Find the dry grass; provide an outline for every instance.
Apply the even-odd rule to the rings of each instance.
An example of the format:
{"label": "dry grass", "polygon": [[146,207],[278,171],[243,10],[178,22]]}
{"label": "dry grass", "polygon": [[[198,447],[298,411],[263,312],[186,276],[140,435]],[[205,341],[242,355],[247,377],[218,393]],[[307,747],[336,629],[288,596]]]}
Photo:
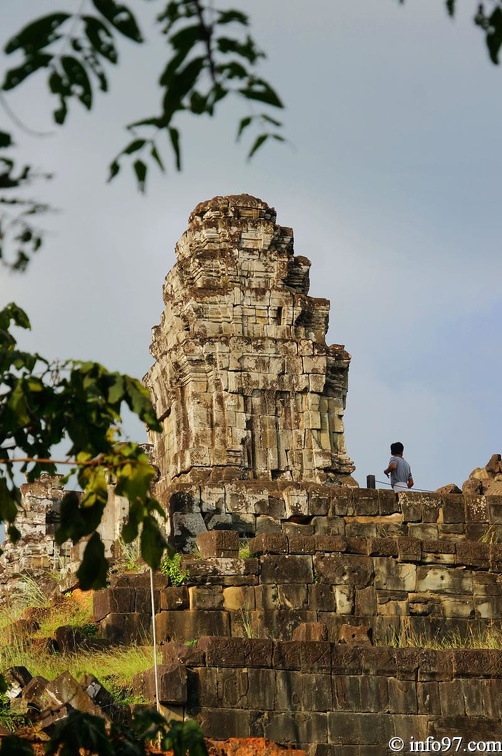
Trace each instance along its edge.
{"label": "dry grass", "polygon": [[88,634],[96,627],[93,621],[92,606],[92,593],[79,591],[51,600],[41,592],[33,582],[28,580],[13,597],[10,605],[0,611],[0,672],[17,665],[24,665],[33,676],[40,675],[50,680],[67,671],[78,680],[86,673],[94,674],[118,700],[126,698],[128,702],[141,702],[133,697],[132,678],[139,672],[147,670],[153,666],[153,649],[148,647],[126,646],[103,651],[86,650],[80,654],[64,654],[51,652],[47,639],[52,638],[57,627],[64,625],[70,625]]}
{"label": "dry grass", "polygon": [[389,639],[388,645],[397,648],[425,648],[439,650],[445,650],[458,648],[502,650],[502,626],[498,623],[492,623],[484,628],[468,628],[464,634],[457,630],[446,633],[438,637],[431,637],[430,635],[417,633],[407,628],[398,633],[394,631]]}

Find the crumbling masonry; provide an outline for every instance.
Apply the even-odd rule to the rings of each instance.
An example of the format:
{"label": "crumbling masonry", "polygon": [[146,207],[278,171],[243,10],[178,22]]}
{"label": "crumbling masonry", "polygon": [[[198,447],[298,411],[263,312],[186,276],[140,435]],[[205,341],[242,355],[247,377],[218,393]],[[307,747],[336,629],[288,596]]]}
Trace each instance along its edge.
{"label": "crumbling masonry", "polygon": [[249,536],[268,528],[269,522],[316,514],[305,507],[308,488],[316,484],[331,486],[357,485],[351,476],[354,466],[346,453],[343,425],[350,357],[342,345],[326,345],[330,302],[308,296],[310,260],[293,254],[293,230],[276,225],[276,212],[265,203],[248,195],[218,197],[198,205],[190,216],[188,228],[176,246],[177,262],[167,277],[163,289],[165,307],[160,325],[154,328],[151,350],[156,362],[145,378],[164,431],[151,436],[155,460],[161,474],[156,493],[161,502],[169,502],[172,530],[179,547],[193,547],[193,537],[207,528],[232,527]]}
{"label": "crumbling masonry", "polygon": [[[215,198],[197,206],[177,247],[178,260],[164,285],[164,314],[153,335],[152,352],[156,362],[145,378],[164,429],[150,438],[159,475],[155,494],[166,510],[169,536],[184,553],[181,566],[186,575],[179,586],[161,572],[154,577],[155,628],[163,663],[158,670],[159,700],[169,718],[196,717],[209,737],[262,737],[301,746],[309,756],[385,756],[390,741],[404,752],[447,750],[443,738],[456,738],[462,751],[479,742],[478,751],[502,749],[502,651],[497,648],[464,648],[468,640],[502,637],[502,461],[499,454],[473,473],[461,492],[450,485],[434,493],[360,489],[351,476],[354,467],[346,453],[343,430],[349,356],[341,346],[326,346],[329,303],[308,296],[308,259],[294,256],[291,230],[275,224],[275,212],[259,199],[241,195]],[[94,595],[94,614],[105,642],[151,643],[152,631],[150,577],[147,573],[115,575],[109,588]],[[117,531],[125,514],[122,501],[111,499],[105,527],[107,550],[113,555]],[[40,520],[40,501],[53,501],[55,510],[61,493],[47,480],[34,498],[25,488],[25,502],[33,501]],[[154,701],[154,671],[138,675],[135,686]],[[54,561],[49,531],[44,548]],[[16,565],[11,552],[7,566],[11,575]],[[449,648],[430,648],[439,639]],[[27,542],[23,560],[31,553]]]}

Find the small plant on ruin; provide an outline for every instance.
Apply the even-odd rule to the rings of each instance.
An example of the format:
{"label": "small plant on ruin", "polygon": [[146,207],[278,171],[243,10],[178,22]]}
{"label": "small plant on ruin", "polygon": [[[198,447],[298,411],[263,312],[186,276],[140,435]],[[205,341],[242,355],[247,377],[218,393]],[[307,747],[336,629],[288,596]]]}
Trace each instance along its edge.
{"label": "small plant on ruin", "polygon": [[502,528],[498,525],[490,525],[482,535],[479,539],[479,542],[488,544],[501,543],[502,541]]}
{"label": "small plant on ruin", "polygon": [[247,638],[253,638],[254,634],[251,617],[249,611],[246,609],[241,609],[240,612],[242,624],[245,634]]}
{"label": "small plant on ruin", "polygon": [[245,541],[242,541],[240,546],[239,549],[238,555],[240,559],[247,559],[252,557],[253,555],[249,546],[249,545],[248,541],[244,540]]}
{"label": "small plant on ruin", "polygon": [[198,641],[198,639],[196,638],[195,638],[185,641],[184,645],[188,647],[193,647],[197,645]]}
{"label": "small plant on ruin", "polygon": [[182,585],[189,577],[189,569],[182,569],[181,562],[182,558],[180,553],[176,553],[172,556],[166,556],[161,563],[160,569],[162,573],[168,576],[171,584],[177,586]]}
{"label": "small plant on ruin", "polygon": [[138,539],[130,543],[126,543],[122,538],[119,538],[118,543],[118,562],[123,570],[127,572],[136,572],[145,567],[145,563],[141,556],[140,545]]}

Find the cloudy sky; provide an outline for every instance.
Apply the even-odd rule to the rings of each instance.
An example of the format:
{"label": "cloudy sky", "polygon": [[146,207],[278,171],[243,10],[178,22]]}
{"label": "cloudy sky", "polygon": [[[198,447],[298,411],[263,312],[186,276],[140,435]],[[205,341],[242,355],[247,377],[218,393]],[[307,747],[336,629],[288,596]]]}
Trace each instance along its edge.
{"label": "cloudy sky", "polygon": [[[28,127],[48,134],[39,138],[16,132],[23,159],[56,175],[38,194],[60,210],[45,221],[47,243],[24,276],[1,274],[0,299],[16,301],[28,311],[34,329],[20,343],[49,357],[95,359],[112,369],[142,376],[150,366],[150,328],[160,320],[162,281],[174,262],[174,247],[195,204],[217,195],[248,192],[276,207],[279,224],[295,228],[295,253],[312,259],[310,294],[332,300],[328,343],[343,343],[352,355],[346,423],[347,450],[357,466],[355,477],[363,485],[369,472],[382,481],[390,442],[402,439],[418,488],[433,489],[450,482],[462,483],[473,468],[485,464],[492,453],[501,451],[500,332],[502,309],[501,203],[502,149],[502,70],[489,63],[480,31],[472,25],[473,1],[451,22],[439,0],[359,0],[255,0],[228,4],[250,12],[256,39],[268,54],[261,73],[275,86],[285,103],[284,122],[289,144],[265,147],[250,164],[245,162],[245,147],[234,143],[237,120],[248,112],[226,105],[217,120],[183,121],[184,173],[152,177],[145,197],[139,195],[128,172],[106,186],[107,164],[127,141],[123,124],[154,113],[157,107],[156,76],[163,66],[163,47],[123,44],[120,69],[111,72],[112,94],[98,99],[91,115],[75,105],[67,126],[56,133],[43,77],[8,96],[9,105]],[[37,15],[82,5],[75,0],[1,0],[0,29],[3,40]],[[153,15],[164,3],[130,2],[144,20],[145,36],[154,40]],[[14,129],[6,113],[0,108],[0,129]]]}

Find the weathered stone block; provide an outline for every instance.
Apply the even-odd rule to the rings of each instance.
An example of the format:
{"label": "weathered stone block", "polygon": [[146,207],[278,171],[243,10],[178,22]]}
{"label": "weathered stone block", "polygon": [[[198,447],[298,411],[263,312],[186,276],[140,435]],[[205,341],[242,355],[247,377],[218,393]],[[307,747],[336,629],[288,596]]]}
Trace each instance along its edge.
{"label": "weathered stone block", "polygon": [[328,641],[328,628],[326,624],[321,622],[314,622],[312,623],[301,623],[293,632],[292,640],[303,641]]}
{"label": "weathered stone block", "polygon": [[210,557],[218,557],[237,558],[240,544],[238,532],[231,530],[212,530],[199,533],[196,537],[196,543],[201,555],[203,559]]}
{"label": "weathered stone block", "polygon": [[392,560],[381,557],[373,557],[374,573],[374,587],[378,590],[393,590],[411,592],[416,590],[417,574],[417,568],[414,564],[404,563],[398,563]]}
{"label": "weathered stone block", "polygon": [[279,711],[296,711],[300,710],[309,712],[318,711],[330,711],[332,707],[332,692],[330,674],[315,674],[303,673],[287,670],[276,670],[276,692],[275,709]]}
{"label": "weathered stone block", "polygon": [[369,555],[398,557],[398,542],[396,538],[388,537],[386,538],[376,537],[370,539],[368,550]]}
{"label": "weathered stone block", "polygon": [[456,543],[456,557],[457,564],[469,567],[474,567],[488,570],[490,561],[490,545],[485,543],[478,543],[465,541]]}
{"label": "weathered stone block", "polygon": [[328,724],[328,743],[335,745],[376,745],[382,748],[382,744],[386,744],[394,733],[394,720],[391,715],[380,713],[353,713],[349,718],[344,711],[335,711],[327,714]]}
{"label": "weathered stone block", "polygon": [[[157,676],[159,695],[159,701],[163,704],[185,704],[187,701],[187,673],[185,665],[179,662],[168,665],[158,665],[157,670]],[[155,672],[153,668],[134,676],[133,683],[134,688],[140,690],[146,699],[154,703],[156,697]]]}
{"label": "weathered stone block", "polygon": [[353,613],[354,609],[354,599],[355,589],[350,585],[335,585],[333,588],[335,597],[336,611],[339,615],[349,615]]}
{"label": "weathered stone block", "polygon": [[346,541],[344,537],[340,535],[315,535],[315,551],[320,552],[344,552],[346,549]]}
{"label": "weathered stone block", "polygon": [[111,613],[123,613],[134,612],[135,606],[135,592],[133,588],[108,588],[93,593],[93,611],[95,621],[99,621]]}
{"label": "weathered stone block", "polygon": [[157,639],[161,642],[175,640],[182,642],[191,641],[206,635],[229,636],[230,626],[228,612],[215,610],[211,611],[199,610],[197,611],[168,611],[159,613],[155,618]]}
{"label": "weathered stone block", "polygon": [[251,736],[251,723],[253,719],[253,712],[234,708],[230,709],[204,707],[201,709],[192,709],[191,714],[196,717],[206,737],[221,740],[225,740],[229,738],[245,738]]}
{"label": "weathered stone block", "polygon": [[400,509],[397,503],[395,493],[391,490],[383,489],[379,489],[378,492],[379,510],[379,514],[383,516],[392,515],[395,513],[400,512]]}
{"label": "weathered stone block", "polygon": [[331,644],[331,669],[333,675],[358,675],[362,674],[362,656],[363,646],[355,646]]}
{"label": "weathered stone block", "polygon": [[288,540],[287,536],[281,533],[261,533],[247,543],[250,551],[253,555],[260,556],[264,554],[288,554]]}
{"label": "weathered stone block", "polygon": [[316,554],[313,559],[315,572],[321,582],[327,582],[336,585],[350,585],[356,588],[362,588],[367,586],[370,582],[373,576],[373,562],[370,557],[348,554],[341,556],[333,554],[328,554],[324,555]]}
{"label": "weathered stone block", "polygon": [[401,680],[391,677],[388,680],[389,710],[392,713],[416,714],[418,710],[417,694],[415,681]]}
{"label": "weathered stone block", "polygon": [[451,681],[453,677],[453,650],[445,650],[439,651],[431,649],[423,649],[421,653],[421,660],[418,672],[418,681]]}
{"label": "weathered stone block", "polygon": [[256,607],[254,587],[236,586],[223,588],[223,608],[228,611],[247,611],[254,610]]}
{"label": "weathered stone block", "polygon": [[316,552],[316,537],[312,535],[308,536],[300,536],[288,535],[288,552],[291,554],[312,554]]}
{"label": "weathered stone block", "polygon": [[376,614],[376,594],[374,586],[367,586],[366,588],[356,589],[355,594],[355,614],[358,616],[370,616]]}
{"label": "weathered stone block", "polygon": [[280,520],[274,517],[262,514],[256,517],[256,536],[263,534],[278,533],[282,532]]}
{"label": "weathered stone block", "polygon": [[[333,612],[336,608],[336,603],[334,587],[326,583],[320,583],[316,584],[308,585],[308,601],[311,609],[320,613],[325,612]],[[322,622],[322,614],[319,614],[321,620]]]}
{"label": "weathered stone block", "polygon": [[333,705],[335,710],[357,711],[361,711],[362,706],[361,702],[360,685],[361,675],[339,674],[341,675],[332,675]]}
{"label": "weathered stone block", "polygon": [[386,677],[381,675],[362,675],[359,677],[360,699],[360,707],[359,711],[374,713],[392,711],[389,705],[389,700],[388,681]]}
{"label": "weathered stone block", "polygon": [[469,571],[458,568],[450,569],[450,568],[434,566],[421,566],[417,568],[416,577],[416,590],[420,592],[430,591],[435,593],[464,594],[472,593],[472,575]]}
{"label": "weathered stone block", "polygon": [[185,586],[172,586],[163,589],[160,593],[159,600],[159,606],[161,611],[170,610],[177,610],[188,609],[189,605],[188,588]]}
{"label": "weathered stone block", "polygon": [[465,716],[465,702],[464,700],[462,680],[458,679],[453,679],[455,680],[439,682],[440,711],[443,716],[454,717],[458,717]]}
{"label": "weathered stone block", "polygon": [[246,638],[234,638],[204,637],[199,639],[198,647],[205,652],[206,665],[218,667],[272,667],[273,642],[268,639]]}
{"label": "weathered stone block", "polygon": [[152,622],[151,615],[146,615],[129,612],[127,613],[109,613],[101,622],[101,631],[104,637],[116,643],[123,644],[147,644],[151,643],[152,631]]}
{"label": "weathered stone block", "polygon": [[193,586],[188,588],[189,600],[189,606],[190,610],[213,610],[223,608],[223,586],[213,585],[215,586]]}
{"label": "weathered stone block", "polygon": [[369,516],[374,516],[379,514],[379,503],[380,499],[378,490],[360,488],[353,491],[353,505],[354,509],[353,514],[358,517]]}
{"label": "weathered stone block", "polygon": [[261,572],[261,578],[264,583],[313,583],[312,559],[308,556],[296,555],[279,555],[277,556],[264,556],[260,558]]}
{"label": "weathered stone block", "polygon": [[457,494],[443,494],[443,519],[444,523],[464,523],[466,518],[465,516],[464,503],[464,497]]}
{"label": "weathered stone block", "polygon": [[487,523],[489,516],[487,502],[485,497],[471,494],[463,494],[466,517],[466,521],[474,523]]}
{"label": "weathered stone block", "polygon": [[160,648],[162,659],[162,663],[170,667],[176,664],[180,663],[188,667],[199,667],[205,665],[205,654],[204,649],[199,647],[198,643],[194,645],[187,645],[178,641],[172,641],[161,645]]}
{"label": "weathered stone block", "polygon": [[398,557],[399,562],[420,562],[422,555],[422,549],[421,542],[419,539],[407,537],[397,537]]}
{"label": "weathered stone block", "polygon": [[94,704],[92,700],[73,677],[70,673],[66,671],[47,684],[44,691],[44,698],[46,697],[52,701],[52,706],[63,706],[68,705],[75,710],[102,717],[108,720],[108,718],[101,708]]}
{"label": "weathered stone block", "polygon": [[453,676],[458,677],[502,677],[502,651],[494,649],[478,649],[460,648],[454,650],[452,658],[453,660]]}

